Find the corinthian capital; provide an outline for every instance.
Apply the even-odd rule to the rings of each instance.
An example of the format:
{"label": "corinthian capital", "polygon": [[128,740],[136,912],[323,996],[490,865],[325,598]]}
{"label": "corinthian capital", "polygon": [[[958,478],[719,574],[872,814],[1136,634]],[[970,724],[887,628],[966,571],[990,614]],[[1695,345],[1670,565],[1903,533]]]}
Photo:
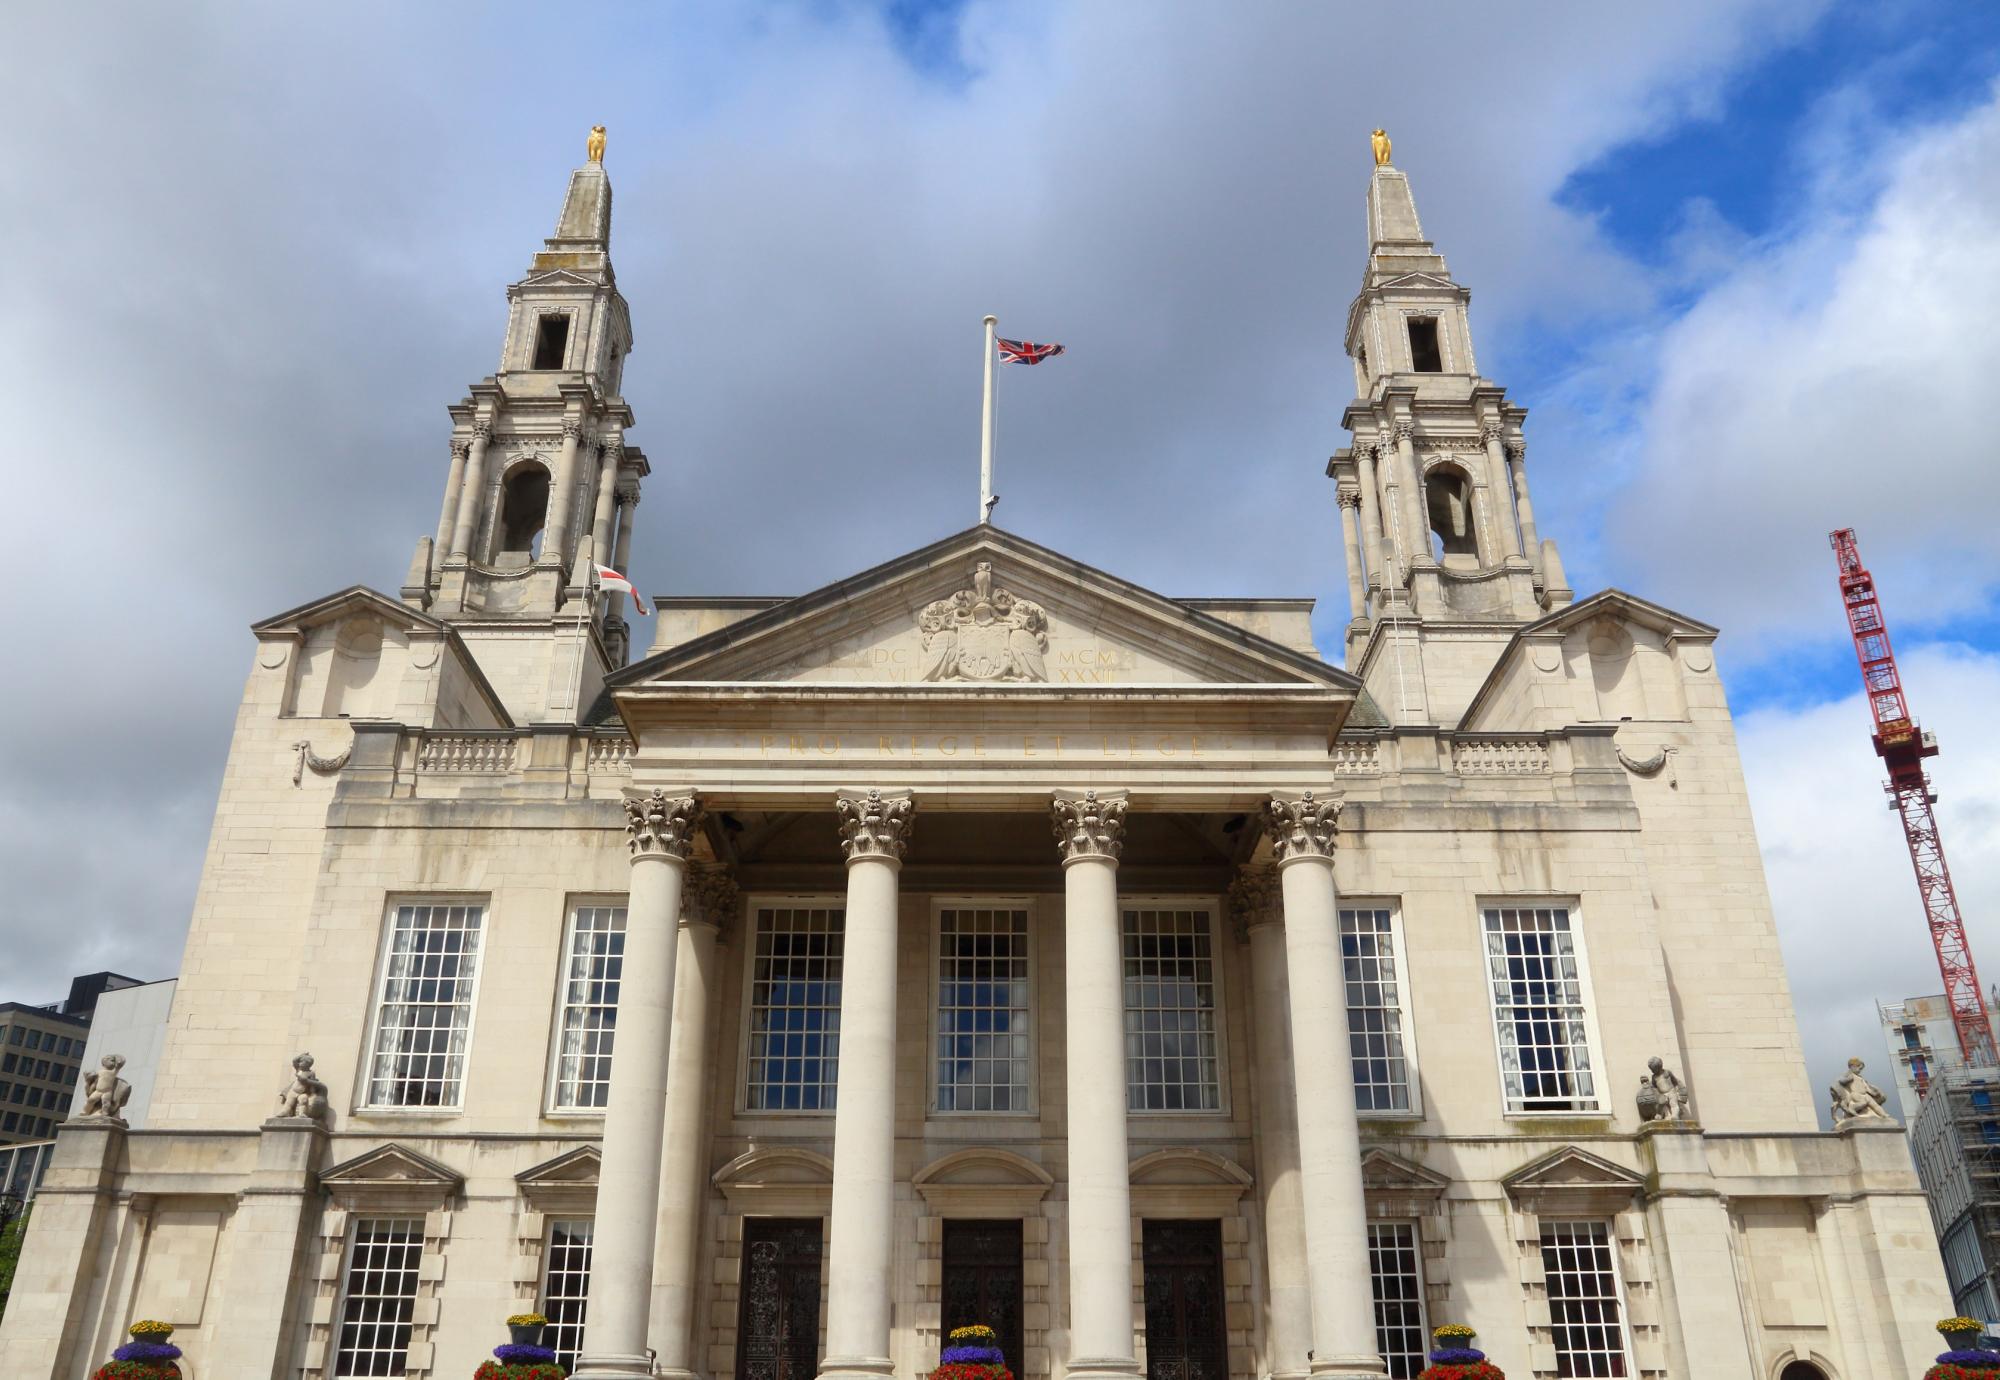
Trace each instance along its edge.
{"label": "corinthian capital", "polygon": [[1394,422],[1393,431],[1393,439],[1398,445],[1413,441],[1415,434],[1415,429],[1413,423],[1406,420]]}
{"label": "corinthian capital", "polygon": [[1517,464],[1524,461],[1526,447],[1524,438],[1517,436],[1507,437],[1504,443],[1504,448],[1509,459]]}
{"label": "corinthian capital", "polygon": [[684,913],[691,922],[726,930],[736,913],[740,898],[740,891],[731,869],[722,864],[708,864],[695,867],[688,877],[683,900]]}
{"label": "corinthian capital", "polygon": [[462,462],[468,458],[472,443],[470,438],[453,438],[450,443],[450,452],[454,460]]}
{"label": "corinthian capital", "polygon": [[1338,798],[1324,801],[1316,800],[1312,792],[1306,791],[1299,800],[1273,796],[1267,801],[1264,811],[1264,827],[1272,842],[1279,863],[1307,857],[1333,858],[1337,821],[1344,802]]}
{"label": "corinthian capital", "polygon": [[1499,422],[1489,421],[1482,424],[1480,431],[1482,444],[1491,445],[1502,440],[1503,435],[1503,428]]}
{"label": "corinthian capital", "polygon": [[838,827],[847,863],[863,859],[884,859],[900,862],[904,857],[913,827],[916,802],[908,791],[885,794],[874,788],[863,793],[842,791],[837,795],[835,805],[839,822]]}
{"label": "corinthian capital", "polygon": [[561,432],[566,441],[580,440],[583,434],[584,426],[581,419],[565,417],[561,423]]}
{"label": "corinthian capital", "polygon": [[649,793],[631,793],[624,800],[627,817],[628,846],[633,857],[670,857],[684,861],[690,856],[694,835],[702,819],[702,807],[694,795],[669,795],[665,790],[655,789]]}
{"label": "corinthian capital", "polygon": [[1232,919],[1240,937],[1247,937],[1250,931],[1264,925],[1282,922],[1282,894],[1277,867],[1266,864],[1252,864],[1239,867],[1228,889],[1228,903]]}
{"label": "corinthian capital", "polygon": [[491,418],[480,418],[471,423],[475,441],[482,442],[490,442],[493,432],[493,422]]}
{"label": "corinthian capital", "polygon": [[1085,858],[1116,862],[1122,850],[1125,831],[1125,816],[1128,803],[1124,792],[1116,792],[1100,797],[1096,791],[1086,791],[1082,797],[1055,796],[1052,803],[1052,820],[1061,860],[1065,865]]}

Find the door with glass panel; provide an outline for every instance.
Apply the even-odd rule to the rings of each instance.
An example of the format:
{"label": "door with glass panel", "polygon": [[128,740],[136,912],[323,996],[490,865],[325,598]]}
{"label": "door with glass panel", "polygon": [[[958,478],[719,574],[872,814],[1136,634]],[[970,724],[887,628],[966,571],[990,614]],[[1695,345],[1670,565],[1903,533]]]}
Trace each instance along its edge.
{"label": "door with glass panel", "polygon": [[1227,1344],[1220,1221],[1212,1220],[1146,1220],[1143,1224],[1143,1286],[1148,1380],[1227,1380]]}
{"label": "door with glass panel", "polygon": [[1017,1377],[1023,1374],[1023,1231],[1020,1219],[1004,1220],[946,1220],[943,1225],[943,1255],[941,1325],[947,1338],[953,1328],[981,1324],[994,1328],[1007,1366]]}
{"label": "door with glass panel", "polygon": [[750,1218],[745,1220],[736,1359],[736,1380],[813,1380],[818,1368],[821,1271],[821,1219]]}

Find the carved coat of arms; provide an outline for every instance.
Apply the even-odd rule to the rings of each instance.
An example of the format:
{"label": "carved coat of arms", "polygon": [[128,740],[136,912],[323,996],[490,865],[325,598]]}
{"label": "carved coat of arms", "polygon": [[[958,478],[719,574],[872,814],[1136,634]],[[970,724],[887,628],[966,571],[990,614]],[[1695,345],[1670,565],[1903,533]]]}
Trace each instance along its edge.
{"label": "carved coat of arms", "polygon": [[972,587],[926,605],[917,616],[926,656],[922,677],[925,681],[1047,681],[1048,618],[1041,606],[993,587],[990,563],[979,562],[972,573]]}

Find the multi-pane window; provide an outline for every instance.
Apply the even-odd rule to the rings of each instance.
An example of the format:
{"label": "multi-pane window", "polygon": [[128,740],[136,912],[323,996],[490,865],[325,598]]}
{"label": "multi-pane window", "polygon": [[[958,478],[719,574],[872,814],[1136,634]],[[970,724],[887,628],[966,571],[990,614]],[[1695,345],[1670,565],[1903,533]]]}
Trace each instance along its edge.
{"label": "multi-pane window", "polygon": [[1630,1375],[1613,1247],[1607,1224],[1601,1221],[1545,1221],[1541,1227],[1541,1247],[1558,1377],[1624,1377]]}
{"label": "multi-pane window", "polygon": [[423,1237],[422,1218],[362,1218],[355,1223],[344,1284],[333,1372],[336,1377],[403,1376],[410,1339]]}
{"label": "multi-pane window", "polygon": [[1377,1349],[1384,1358],[1390,1380],[1413,1380],[1426,1366],[1426,1334],[1416,1225],[1409,1222],[1379,1222],[1368,1224],[1368,1244],[1373,1293]]}
{"label": "multi-pane window", "polygon": [[1405,1038],[1404,994],[1392,912],[1382,908],[1342,909],[1340,919],[1345,991],[1357,1110],[1364,1112],[1410,1112],[1413,1107],[1411,1066]]}
{"label": "multi-pane window", "polygon": [[1596,1110],[1598,1102],[1587,1032],[1583,980],[1571,915],[1565,906],[1487,908],[1483,914],[1493,1008],[1508,1112]]}
{"label": "multi-pane window", "polygon": [[543,1344],[556,1352],[559,1364],[566,1370],[573,1369],[582,1346],[592,1249],[593,1219],[552,1219],[548,1226],[540,1309],[549,1321],[543,1335]]}
{"label": "multi-pane window", "polygon": [[832,1111],[837,1081],[844,910],[836,906],[779,906],[758,908],[755,949],[751,969],[750,1018],[747,1057],[746,1108],[753,1110]]}
{"label": "multi-pane window", "polygon": [[1121,932],[1129,1109],[1209,1111],[1220,1108],[1216,987],[1210,913],[1204,909],[1135,908],[1123,910]]}
{"label": "multi-pane window", "polygon": [[1023,1111],[1029,1109],[1030,1033],[1029,921],[1026,909],[953,908],[940,911],[937,1040],[937,1106],[939,1111]]}
{"label": "multi-pane window", "polygon": [[477,905],[403,904],[394,910],[384,960],[366,1103],[372,1106],[457,1106],[460,1102],[482,932],[483,908]]}
{"label": "multi-pane window", "polygon": [[554,1105],[558,1109],[593,1109],[607,1106],[626,922],[624,906],[586,906],[576,907],[571,920],[564,975],[563,1002],[558,1035]]}

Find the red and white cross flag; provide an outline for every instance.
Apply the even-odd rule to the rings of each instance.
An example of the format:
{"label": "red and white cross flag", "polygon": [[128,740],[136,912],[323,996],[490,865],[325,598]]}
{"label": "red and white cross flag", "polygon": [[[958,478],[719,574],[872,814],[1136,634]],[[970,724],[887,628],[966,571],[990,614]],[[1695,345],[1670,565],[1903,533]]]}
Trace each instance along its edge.
{"label": "red and white cross flag", "polygon": [[636,588],[629,579],[612,568],[593,562],[593,567],[600,588],[620,590],[630,595],[639,614],[646,617],[650,612],[644,604]]}

